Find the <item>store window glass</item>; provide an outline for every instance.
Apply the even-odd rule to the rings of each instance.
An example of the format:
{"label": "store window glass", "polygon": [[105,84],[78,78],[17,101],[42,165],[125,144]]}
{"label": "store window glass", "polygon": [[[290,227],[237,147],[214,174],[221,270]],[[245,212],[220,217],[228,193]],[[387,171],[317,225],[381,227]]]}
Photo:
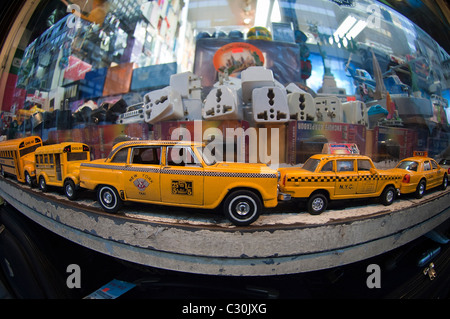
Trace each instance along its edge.
{"label": "store window glass", "polygon": [[[321,152],[325,143],[354,143],[360,152],[370,156],[376,161],[397,160],[411,156],[415,150],[427,151],[431,157],[444,157],[450,144],[449,80],[450,56],[440,45],[415,24],[383,3],[369,0],[334,1],[330,0],[173,0],[148,1],[139,0],[45,0],[26,1],[2,49],[4,70],[0,89],[1,111],[1,134],[5,140],[28,135],[39,135],[47,143],[74,141],[90,144],[95,158],[106,157],[116,141],[126,139],[173,139],[176,129],[184,130],[184,138],[208,142],[210,129],[220,130],[224,148],[230,144],[247,152],[246,159],[293,164],[304,163],[309,156]],[[227,140],[227,129],[234,130],[233,139]]]}

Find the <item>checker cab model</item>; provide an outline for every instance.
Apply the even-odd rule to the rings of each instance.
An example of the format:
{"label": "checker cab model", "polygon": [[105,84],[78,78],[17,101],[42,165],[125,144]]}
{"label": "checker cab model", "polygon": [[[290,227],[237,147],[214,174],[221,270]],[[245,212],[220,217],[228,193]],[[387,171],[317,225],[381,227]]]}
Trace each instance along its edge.
{"label": "checker cab model", "polygon": [[446,189],[448,182],[448,169],[440,166],[434,159],[427,157],[427,153],[415,152],[413,157],[406,158],[400,161],[392,171],[397,172],[404,175],[399,192],[402,194],[414,193],[415,198],[422,198],[426,190],[439,186],[443,189]]}
{"label": "checker cab model", "polygon": [[92,161],[88,163],[82,163],[80,169],[80,186],[87,189],[96,191],[99,203],[105,211],[114,213],[119,211],[123,201],[129,201],[186,207],[212,209],[222,204],[225,216],[235,225],[249,225],[259,217],[262,207],[275,207],[277,203],[277,189],[278,173],[264,164],[234,163],[217,163],[209,156],[210,152],[200,143],[196,143],[176,141],[127,141],[116,144],[107,158]]}
{"label": "checker cab model", "polygon": [[296,167],[280,168],[279,171],[281,173],[279,186],[281,194],[285,194],[289,195],[294,199],[305,199],[307,202],[308,213],[315,215],[320,214],[326,209],[329,200],[350,199],[373,197],[380,197],[381,201],[384,205],[390,205],[394,200],[400,186],[402,175],[398,172],[390,172],[386,170],[376,169],[372,161],[369,157],[361,155],[340,155],[318,154],[310,157],[301,168]]}

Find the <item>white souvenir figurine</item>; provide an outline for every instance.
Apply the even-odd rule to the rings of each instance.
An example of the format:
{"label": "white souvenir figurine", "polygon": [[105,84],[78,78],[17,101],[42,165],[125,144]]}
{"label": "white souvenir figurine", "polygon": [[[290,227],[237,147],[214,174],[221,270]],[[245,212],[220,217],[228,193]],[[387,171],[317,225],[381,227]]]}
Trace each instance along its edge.
{"label": "white souvenir figurine", "polygon": [[252,103],[252,96],[254,88],[271,87],[275,87],[276,85],[273,75],[272,71],[267,69],[263,67],[252,66],[241,72],[241,77],[242,97],[244,103]]}
{"label": "white souvenir figurine", "polygon": [[276,87],[264,87],[253,89],[252,96],[252,103],[253,115],[255,123],[281,123],[289,121],[289,108],[287,103],[287,99],[286,90],[282,88]]}
{"label": "white souvenir figurine", "polygon": [[314,99],[311,94],[304,91],[297,87],[298,91],[293,92],[287,94],[288,103],[290,115],[290,119],[304,121],[311,121],[315,120],[316,111],[315,107],[315,103]]}
{"label": "white souvenir figurine", "polygon": [[162,89],[153,91],[148,93],[144,97],[144,116],[147,123],[153,124],[160,121],[167,120],[178,120],[183,118],[184,112],[181,96],[179,92],[170,87],[167,87]]}
{"label": "white souvenir figurine", "polygon": [[171,75],[170,82],[170,87],[179,93],[181,97],[184,110],[183,119],[186,120],[200,120],[202,117],[202,112],[201,89],[202,89],[201,82],[201,78],[191,72],[186,72],[182,73]]}
{"label": "white souvenir figurine", "polygon": [[342,120],[343,123],[354,124],[360,124],[368,126],[369,122],[368,117],[368,111],[364,102],[360,101],[350,101],[341,104],[343,117]]}
{"label": "white souvenir figurine", "polygon": [[315,98],[316,116],[316,121],[331,122],[342,122],[342,112],[341,103],[339,98],[335,96],[321,96]]}
{"label": "white souvenir figurine", "polygon": [[242,103],[240,98],[236,89],[230,86],[224,85],[220,85],[215,87],[210,91],[205,100],[203,110],[203,118],[209,120],[207,119],[222,120],[242,120]]}
{"label": "white souvenir figurine", "polygon": [[182,98],[195,99],[201,99],[201,88],[202,90],[201,82],[201,78],[191,72],[185,72],[183,73],[175,74],[170,77],[170,87],[174,90],[180,93]]}

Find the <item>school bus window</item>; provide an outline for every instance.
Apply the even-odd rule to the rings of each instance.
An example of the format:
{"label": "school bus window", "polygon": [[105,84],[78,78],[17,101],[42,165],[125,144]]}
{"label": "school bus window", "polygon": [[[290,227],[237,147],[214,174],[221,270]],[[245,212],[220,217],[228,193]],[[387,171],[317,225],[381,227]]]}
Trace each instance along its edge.
{"label": "school bus window", "polygon": [[128,148],[124,148],[124,149],[119,150],[114,156],[111,161],[111,162],[116,163],[126,163],[127,161],[128,152]]}
{"label": "school bus window", "polygon": [[47,164],[48,164],[48,156],[46,153],[44,156],[44,163]]}
{"label": "school bus window", "polygon": [[22,157],[30,153],[34,152],[37,148],[41,146],[42,145],[39,144],[35,145],[25,148],[21,150],[20,151],[20,157]]}
{"label": "school bus window", "polygon": [[49,154],[49,163],[52,164],[54,163],[53,156],[53,154]]}
{"label": "school bus window", "polygon": [[72,153],[67,153],[67,161],[78,161],[87,160],[88,158],[87,152],[74,152]]}

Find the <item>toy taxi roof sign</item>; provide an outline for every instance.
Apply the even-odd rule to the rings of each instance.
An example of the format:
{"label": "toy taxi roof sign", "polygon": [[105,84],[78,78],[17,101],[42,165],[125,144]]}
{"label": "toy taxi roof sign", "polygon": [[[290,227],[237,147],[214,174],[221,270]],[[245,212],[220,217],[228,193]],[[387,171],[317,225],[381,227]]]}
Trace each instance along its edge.
{"label": "toy taxi roof sign", "polygon": [[428,157],[428,152],[426,151],[413,151],[413,156],[416,157]]}
{"label": "toy taxi roof sign", "polygon": [[325,143],[323,147],[322,152],[324,154],[334,154],[338,155],[353,154],[360,154],[360,152],[356,144],[354,143],[335,143],[337,144],[331,143]]}

